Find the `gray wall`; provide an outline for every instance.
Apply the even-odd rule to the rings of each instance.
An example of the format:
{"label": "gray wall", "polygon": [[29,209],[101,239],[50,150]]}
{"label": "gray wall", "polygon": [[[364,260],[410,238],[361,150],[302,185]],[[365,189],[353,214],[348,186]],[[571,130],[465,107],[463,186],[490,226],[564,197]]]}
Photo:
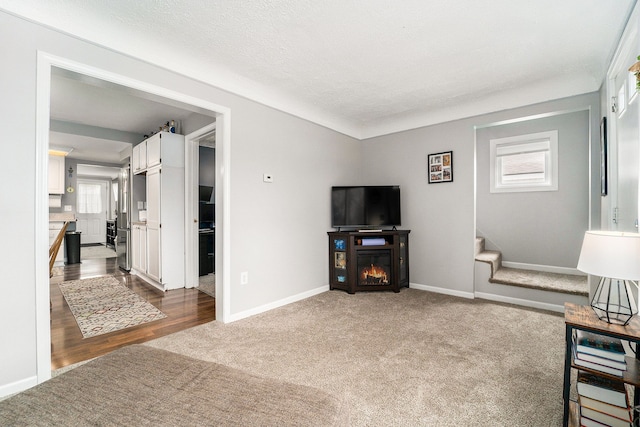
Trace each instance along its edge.
{"label": "gray wall", "polygon": [[[341,134],[171,72],[0,12],[0,39],[21,41],[1,44],[0,53],[5,64],[0,82],[0,115],[8,125],[3,131],[2,143],[12,154],[12,159],[0,171],[0,179],[4,182],[2,200],[12,203],[0,203],[0,232],[7,244],[0,247],[0,258],[12,266],[0,271],[0,340],[11,345],[3,347],[0,368],[0,391],[33,384],[37,374],[37,351],[35,255],[47,253],[48,236],[36,236],[36,229],[44,229],[47,218],[36,218],[36,204],[46,196],[36,194],[36,64],[38,50],[225,106],[231,110],[231,165],[226,175],[231,184],[230,270],[226,273],[231,277],[230,308],[231,315],[314,290],[328,283],[327,260],[327,231],[330,227],[329,188],[334,183],[355,181],[359,170],[359,142]],[[241,271],[249,271],[249,283],[241,286],[239,280]],[[262,183],[262,174],[267,172],[274,176],[274,184]]]}
{"label": "gray wall", "polygon": [[[475,168],[474,136],[476,128],[494,123],[558,111],[591,109],[590,133],[597,135],[599,124],[599,95],[595,93],[470,118],[389,135],[362,141],[363,181],[371,184],[390,183],[401,185],[403,228],[410,229],[410,280],[413,285],[439,288],[439,291],[472,297],[474,290],[475,204],[474,200]],[[560,156],[576,160],[580,173],[572,163],[560,176],[560,185],[578,193],[569,196],[573,205],[581,206],[582,212],[569,211],[564,207],[557,213],[563,222],[578,222],[576,229],[585,230],[588,213],[588,194],[586,169],[588,146],[588,132],[583,121],[578,135],[570,135],[576,152],[563,149]],[[427,184],[427,155],[449,150],[453,150],[453,166],[454,180],[450,183]],[[597,185],[590,190],[595,204],[599,202],[599,189]],[[591,141],[591,149],[597,151],[599,142],[597,137]],[[555,236],[546,232],[539,240],[554,240]],[[575,255],[577,236],[574,230],[571,244]],[[554,258],[547,263],[558,265]],[[577,114],[583,120],[585,115]],[[482,184],[478,182],[479,191]]]}
{"label": "gray wall", "polygon": [[[486,238],[490,249],[501,250],[504,261],[571,268],[576,268],[584,233],[588,228],[589,208],[589,111],[580,111],[521,122],[494,126],[477,130],[477,233]],[[490,139],[528,134],[553,130],[558,130],[558,191],[490,193]]]}

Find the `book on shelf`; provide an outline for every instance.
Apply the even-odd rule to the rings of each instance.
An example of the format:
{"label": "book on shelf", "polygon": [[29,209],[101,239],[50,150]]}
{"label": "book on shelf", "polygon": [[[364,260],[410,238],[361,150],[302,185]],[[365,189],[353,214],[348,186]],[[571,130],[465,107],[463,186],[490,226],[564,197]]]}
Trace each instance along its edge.
{"label": "book on shelf", "polygon": [[628,397],[624,383],[618,380],[603,377],[583,371],[578,370],[577,381],[577,390],[579,395],[624,408],[628,408],[629,404]]}
{"label": "book on shelf", "polygon": [[583,360],[579,357],[579,353],[577,353],[574,347],[573,356],[573,363],[578,366],[587,368],[595,370],[612,375],[623,377],[624,370],[614,368],[589,361]]}
{"label": "book on shelf", "polygon": [[578,330],[575,342],[576,342],[576,347],[578,352],[589,354],[616,361],[623,362],[625,361],[625,353],[624,348],[620,339],[597,334],[582,330]]}
{"label": "book on shelf", "polygon": [[581,415],[581,419],[586,418],[603,424],[607,426],[614,427],[632,427],[631,421],[625,421],[607,414],[603,413],[590,409],[586,407],[581,407],[580,410]]}
{"label": "book on shelf", "polygon": [[594,420],[592,420],[581,415],[580,420],[580,426],[583,427],[611,427],[604,424],[603,424]]}
{"label": "book on shelf", "polygon": [[578,395],[578,402],[581,408],[586,408],[610,415],[625,421],[630,422],[632,421],[631,407],[625,408],[613,405],[597,400],[584,396]]}
{"label": "book on shelf", "polygon": [[607,366],[611,368],[618,369],[623,371],[627,369],[627,365],[626,361],[622,362],[617,361],[581,352],[576,349],[576,353],[578,358],[585,361],[595,363],[599,365]]}

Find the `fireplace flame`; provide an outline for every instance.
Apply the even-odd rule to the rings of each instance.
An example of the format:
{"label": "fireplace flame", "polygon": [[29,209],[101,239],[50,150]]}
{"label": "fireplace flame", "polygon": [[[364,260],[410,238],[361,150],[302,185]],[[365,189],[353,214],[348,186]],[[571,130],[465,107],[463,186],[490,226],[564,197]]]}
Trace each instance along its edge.
{"label": "fireplace flame", "polygon": [[372,264],[370,266],[365,268],[361,269],[360,276],[361,282],[364,284],[387,284],[389,283],[387,271],[383,268]]}

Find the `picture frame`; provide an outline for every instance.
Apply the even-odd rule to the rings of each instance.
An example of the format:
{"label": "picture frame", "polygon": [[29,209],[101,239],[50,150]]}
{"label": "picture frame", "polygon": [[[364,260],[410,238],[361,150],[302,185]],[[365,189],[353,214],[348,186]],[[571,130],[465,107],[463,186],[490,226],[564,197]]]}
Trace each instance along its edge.
{"label": "picture frame", "polygon": [[607,129],[607,118],[603,117],[600,124],[600,167],[601,189],[601,196],[607,196],[608,192],[608,152]]}
{"label": "picture frame", "polygon": [[453,182],[453,151],[447,151],[445,152],[430,154],[428,156],[427,172],[429,184],[449,182]]}

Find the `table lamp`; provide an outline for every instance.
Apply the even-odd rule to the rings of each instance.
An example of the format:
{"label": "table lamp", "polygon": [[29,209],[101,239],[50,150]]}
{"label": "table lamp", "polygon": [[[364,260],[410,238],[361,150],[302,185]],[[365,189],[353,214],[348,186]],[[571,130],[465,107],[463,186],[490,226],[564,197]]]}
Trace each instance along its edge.
{"label": "table lamp", "polygon": [[640,234],[614,231],[586,231],[577,267],[581,271],[601,278],[591,302],[591,306],[595,312],[598,318],[612,324],[626,325],[637,312],[637,307],[631,289],[631,284],[638,286],[636,281],[640,279]]}

